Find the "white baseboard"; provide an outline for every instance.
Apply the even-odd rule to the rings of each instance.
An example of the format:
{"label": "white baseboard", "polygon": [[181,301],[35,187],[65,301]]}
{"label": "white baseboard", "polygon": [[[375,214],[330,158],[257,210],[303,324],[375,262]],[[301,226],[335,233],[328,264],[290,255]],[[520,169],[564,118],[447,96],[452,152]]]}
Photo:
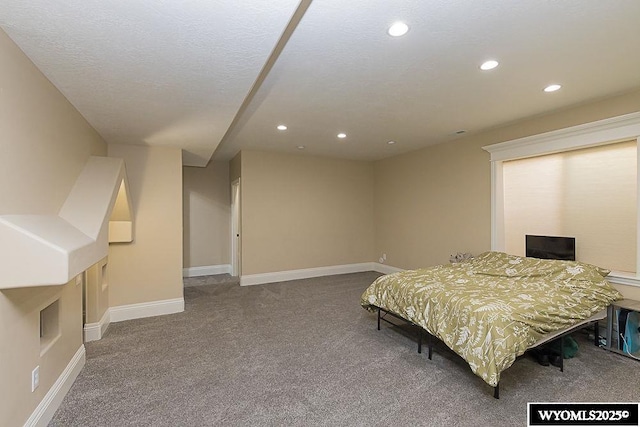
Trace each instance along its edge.
{"label": "white baseboard", "polygon": [[87,342],[93,341],[100,340],[106,331],[110,323],[110,309],[107,309],[102,317],[99,322],[95,323],[89,323],[84,325],[84,341]]}
{"label": "white baseboard", "polygon": [[84,345],[81,345],[62,373],[49,390],[26,422],[24,426],[47,426],[53,417],[56,411],[62,403],[63,399],[69,390],[85,364],[86,358]]}
{"label": "white baseboard", "polygon": [[240,286],[253,285],[303,279],[316,277],[360,272],[373,271],[373,263],[368,262],[363,263],[322,267],[266,273],[249,275],[244,275],[240,277]]}
{"label": "white baseboard", "polygon": [[223,274],[231,274],[231,264],[224,264],[222,265],[213,265],[207,266],[189,267],[183,269],[183,277],[195,277],[212,275]]}
{"label": "white baseboard", "polygon": [[404,269],[402,269],[395,267],[375,262],[373,265],[372,271],[376,271],[385,274],[392,274],[398,272],[404,271]]}
{"label": "white baseboard", "polygon": [[118,322],[128,320],[171,314],[182,312],[184,311],[184,298],[173,299],[126,305],[116,306],[109,309],[111,322]]}

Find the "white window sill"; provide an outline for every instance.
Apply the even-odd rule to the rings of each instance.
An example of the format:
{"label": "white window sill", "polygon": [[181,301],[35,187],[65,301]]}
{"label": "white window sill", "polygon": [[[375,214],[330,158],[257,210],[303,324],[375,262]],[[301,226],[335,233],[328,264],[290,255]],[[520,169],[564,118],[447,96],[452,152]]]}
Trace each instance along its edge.
{"label": "white window sill", "polygon": [[618,271],[612,271],[606,278],[610,283],[632,286],[640,287],[640,277],[635,273],[626,272]]}

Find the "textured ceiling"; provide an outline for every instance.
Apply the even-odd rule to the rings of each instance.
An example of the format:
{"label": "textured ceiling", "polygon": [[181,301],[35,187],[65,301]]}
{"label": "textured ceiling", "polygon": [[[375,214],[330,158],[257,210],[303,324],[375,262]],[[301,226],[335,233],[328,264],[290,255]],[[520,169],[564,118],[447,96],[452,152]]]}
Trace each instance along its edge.
{"label": "textured ceiling", "polygon": [[[640,88],[640,25],[640,0],[565,0],[561,1],[443,0],[304,0],[299,7],[298,1],[154,1],[4,0],[0,6],[0,25],[108,142],[183,147],[186,165],[204,165],[211,158],[228,159],[244,148],[299,152],[297,146],[304,145],[304,153],[356,159],[377,159],[440,142],[457,140],[456,131],[476,132],[525,117]],[[405,37],[393,38],[385,34],[389,23],[402,19],[411,26]],[[477,66],[490,57],[501,61],[498,69],[482,73]],[[554,82],[564,85],[560,91],[548,94],[541,89]],[[274,129],[280,122],[290,126],[285,133]],[[349,134],[343,141],[334,137],[339,131]]]}
{"label": "textured ceiling", "polygon": [[69,100],[102,136],[109,143],[137,144],[180,147],[185,149],[184,164],[206,165],[271,53],[298,4],[296,0],[249,1],[101,0],[1,0],[0,5],[0,25],[49,79]]}

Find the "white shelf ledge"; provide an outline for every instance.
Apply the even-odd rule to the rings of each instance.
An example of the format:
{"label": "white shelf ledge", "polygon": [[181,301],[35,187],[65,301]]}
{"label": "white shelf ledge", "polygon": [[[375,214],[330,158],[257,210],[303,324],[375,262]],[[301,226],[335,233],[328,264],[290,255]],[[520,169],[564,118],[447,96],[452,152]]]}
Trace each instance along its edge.
{"label": "white shelf ledge", "polygon": [[[61,209],[57,215],[0,215],[0,289],[54,285],[64,284],[106,256],[111,234],[115,242],[131,242],[133,238],[133,219],[124,162],[120,159],[101,157],[90,157]],[[110,232],[110,220],[112,216],[118,216],[114,223],[114,231]],[[118,200],[118,210],[113,211]]]}

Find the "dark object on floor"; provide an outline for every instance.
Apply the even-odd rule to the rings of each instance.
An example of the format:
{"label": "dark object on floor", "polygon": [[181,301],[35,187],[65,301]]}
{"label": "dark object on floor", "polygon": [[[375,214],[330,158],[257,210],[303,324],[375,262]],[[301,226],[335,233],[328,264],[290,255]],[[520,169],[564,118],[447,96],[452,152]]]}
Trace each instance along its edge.
{"label": "dark object on floor", "polygon": [[566,336],[564,339],[564,348],[563,350],[561,340],[555,340],[544,346],[531,350],[531,354],[535,357],[539,364],[543,366],[548,366],[550,365],[562,368],[563,362],[562,364],[561,354],[563,351],[565,359],[572,358],[575,356],[578,350],[578,343],[570,336]]}
{"label": "dark object on floor", "polygon": [[556,367],[562,367],[562,363],[561,356],[558,354],[550,354],[548,357],[550,364]]}
{"label": "dark object on floor", "polygon": [[[575,339],[570,336],[566,336],[564,340],[564,358],[566,359],[573,358],[577,354],[578,350],[578,345]],[[555,340],[548,344],[549,350],[554,353],[559,355],[561,352],[561,345],[560,340]]]}
{"label": "dark object on floor", "polygon": [[550,362],[548,353],[543,350],[545,349],[535,349],[530,351],[531,353],[536,359],[540,365],[545,366],[549,366]]}
{"label": "dark object on floor", "polygon": [[561,367],[562,365],[561,359],[559,354],[555,354],[544,347],[543,349],[533,351],[532,353],[540,365],[544,366],[548,366],[552,365],[556,367]]}

